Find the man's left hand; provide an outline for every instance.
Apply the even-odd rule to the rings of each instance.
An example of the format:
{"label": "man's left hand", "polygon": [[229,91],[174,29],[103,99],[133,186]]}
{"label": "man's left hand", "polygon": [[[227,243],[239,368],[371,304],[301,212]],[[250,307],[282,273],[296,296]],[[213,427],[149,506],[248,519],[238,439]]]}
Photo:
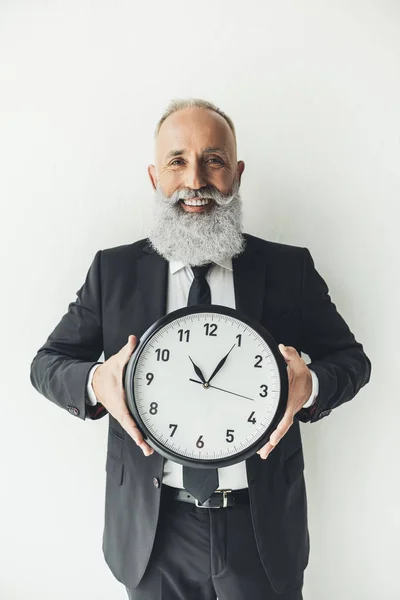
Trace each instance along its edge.
{"label": "man's left hand", "polygon": [[280,344],[279,349],[287,364],[287,371],[289,383],[289,389],[287,407],[284,415],[277,427],[272,433],[268,442],[257,452],[262,459],[266,459],[270,453],[287,432],[293,423],[295,414],[299,411],[308,400],[312,391],[312,379],[311,372],[304,361],[298,353],[295,348]]}

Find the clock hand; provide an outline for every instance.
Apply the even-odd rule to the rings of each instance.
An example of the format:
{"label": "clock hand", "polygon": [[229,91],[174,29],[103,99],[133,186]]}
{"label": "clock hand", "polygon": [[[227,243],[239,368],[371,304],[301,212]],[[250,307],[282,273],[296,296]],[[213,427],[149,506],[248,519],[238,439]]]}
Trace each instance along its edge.
{"label": "clock hand", "polygon": [[208,385],[210,382],[219,371],[225,363],[230,353],[236,345],[236,343],[235,343],[227,354],[218,364],[214,371],[210,377],[207,382]]}
{"label": "clock hand", "polygon": [[206,381],[202,372],[198,366],[194,363],[190,356],[189,357],[193,365],[195,371],[197,375],[201,380],[201,381],[204,385],[206,382]]}
{"label": "clock hand", "polygon": [[[213,385],[209,385],[208,387],[234,395],[240,397],[254,401],[254,399],[246,396],[217,387]],[[200,381],[194,380],[195,379],[190,379],[188,380],[202,385],[204,384]]]}

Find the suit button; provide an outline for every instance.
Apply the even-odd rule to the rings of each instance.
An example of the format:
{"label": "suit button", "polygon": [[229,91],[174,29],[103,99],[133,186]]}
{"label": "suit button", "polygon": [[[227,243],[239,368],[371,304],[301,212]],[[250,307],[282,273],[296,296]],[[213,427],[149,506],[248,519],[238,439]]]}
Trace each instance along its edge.
{"label": "suit button", "polygon": [[75,416],[78,416],[80,412],[78,408],[71,406],[67,406],[67,409],[69,413]]}
{"label": "suit button", "polygon": [[153,485],[155,488],[159,488],[160,486],[160,480],[156,477],[154,477],[152,481],[153,481]]}
{"label": "suit button", "polygon": [[330,410],[326,410],[324,411],[320,412],[318,418],[320,419],[324,417],[329,415],[332,411]]}

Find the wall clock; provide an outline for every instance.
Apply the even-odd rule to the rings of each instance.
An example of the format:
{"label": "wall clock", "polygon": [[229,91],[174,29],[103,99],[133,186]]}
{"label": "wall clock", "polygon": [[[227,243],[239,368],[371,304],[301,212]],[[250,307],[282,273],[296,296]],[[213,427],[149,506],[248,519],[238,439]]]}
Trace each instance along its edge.
{"label": "wall clock", "polygon": [[124,386],[129,410],[149,445],[163,456],[185,466],[205,468],[230,466],[248,458],[265,444],[285,412],[288,393],[288,382],[286,364],[273,337],[258,323],[239,311],[219,305],[197,305],[183,308],[167,314],[150,327],[141,338],[126,367],[124,374]]}

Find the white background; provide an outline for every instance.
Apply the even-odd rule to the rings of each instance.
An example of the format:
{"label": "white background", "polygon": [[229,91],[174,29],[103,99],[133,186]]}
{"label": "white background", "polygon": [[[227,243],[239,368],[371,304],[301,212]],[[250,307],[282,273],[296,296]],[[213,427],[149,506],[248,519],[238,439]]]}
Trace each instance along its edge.
{"label": "white background", "polygon": [[1,354],[0,596],[2,600],[123,600],[125,588],[114,579],[103,560],[101,546],[104,504],[106,421],[84,422],[51,404],[33,389],[29,380],[30,361],[75,298],[97,249],[131,242],[147,234],[151,221],[153,195],[145,168],[152,162],[154,124],[172,97],[199,96],[215,102],[235,120],[238,137],[238,157],[247,163],[241,186],[247,232],[269,239],[308,247],[341,312],[374,364],[371,383],[352,401],[316,424],[303,426],[312,551],[305,584],[304,600],[391,600],[400,597],[399,566],[399,390],[399,255],[400,9],[398,1],[319,0],[166,2],[2,0],[0,6],[0,123]]}

